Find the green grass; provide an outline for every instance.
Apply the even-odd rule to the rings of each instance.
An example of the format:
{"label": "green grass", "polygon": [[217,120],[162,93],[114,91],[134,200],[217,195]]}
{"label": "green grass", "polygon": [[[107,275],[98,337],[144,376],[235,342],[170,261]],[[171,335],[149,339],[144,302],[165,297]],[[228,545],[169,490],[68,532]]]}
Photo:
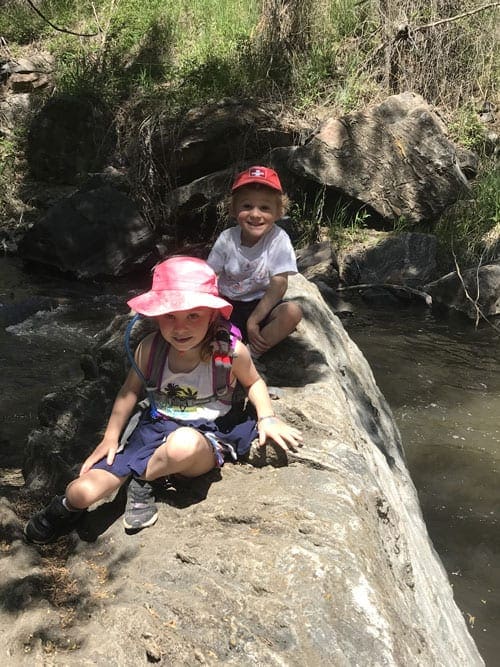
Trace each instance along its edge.
{"label": "green grass", "polygon": [[484,167],[484,171],[473,184],[470,198],[460,201],[447,211],[438,222],[433,230],[437,237],[440,247],[440,254],[451,270],[453,266],[453,252],[466,267],[475,266],[481,261],[485,263],[492,260],[500,254],[500,170],[498,166],[490,165]]}
{"label": "green grass", "polygon": [[[93,37],[79,37],[54,30],[22,0],[1,3],[0,34],[12,54],[21,54],[25,45],[33,42],[38,47],[56,56],[56,93],[90,97],[99,101],[116,119],[126,118],[130,108],[138,119],[179,116],[187,109],[229,97],[279,103],[285,112],[313,119],[326,113],[340,115],[387,96],[388,91],[383,88],[385,61],[382,46],[393,23],[383,24],[377,3],[351,0],[306,0],[293,6],[302,7],[300,29],[282,43],[272,42],[272,22],[261,11],[269,5],[261,0],[145,0],[44,0],[37,5],[46,17],[57,26],[81,33],[99,33]],[[450,136],[465,147],[481,151],[484,140],[482,127],[475,110],[480,100],[496,101],[495,84],[498,73],[498,50],[493,39],[495,14],[491,10],[435,29],[429,39],[397,45],[401,56],[401,87],[423,93],[431,103],[447,102],[444,115],[451,119]],[[498,222],[497,174],[489,164],[475,185],[470,202],[461,202],[435,227],[443,243],[452,244],[472,260],[479,252],[491,253]],[[297,214],[304,219],[304,240],[317,238],[325,228],[335,242],[344,243],[370,225],[364,214],[339,205],[339,209],[327,213],[320,195],[316,201],[297,204]],[[461,12],[461,0],[447,0],[446,7],[430,5],[424,0],[388,0],[387,7],[392,19],[405,10],[411,25],[420,25]],[[0,148],[0,212],[5,209],[6,192],[12,190],[13,174],[21,171],[14,165],[17,147],[6,141]],[[476,0],[464,0],[463,10],[477,6]],[[404,220],[394,226],[401,231]]]}

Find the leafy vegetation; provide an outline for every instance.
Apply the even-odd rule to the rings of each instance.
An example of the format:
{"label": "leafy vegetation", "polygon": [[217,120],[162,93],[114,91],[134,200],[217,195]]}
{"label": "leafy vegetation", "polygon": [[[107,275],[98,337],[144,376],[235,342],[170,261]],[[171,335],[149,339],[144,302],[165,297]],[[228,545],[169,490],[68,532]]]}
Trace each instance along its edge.
{"label": "leafy vegetation", "polygon": [[[181,114],[187,109],[226,97],[256,99],[260,102],[277,101],[297,116],[320,118],[324,112],[343,114],[394,93],[412,89],[437,106],[448,124],[452,137],[468,149],[483,150],[484,132],[475,110],[484,100],[496,101],[499,57],[495,36],[497,13],[494,8],[477,11],[482,5],[479,0],[306,0],[94,0],[44,0],[34,3],[46,20],[34,11],[28,2],[13,0],[0,3],[0,43],[8,47],[10,55],[22,54],[24,47],[36,44],[56,56],[56,92],[99,99],[116,119],[124,116],[124,109],[134,109],[154,126],[156,114]],[[496,177],[487,160],[483,167],[484,175],[475,187],[473,204],[457,206],[454,214],[463,222],[453,227],[468,235],[454,244],[473,254],[481,245],[471,241],[498,225],[491,211],[491,183]],[[15,178],[13,164],[13,139],[0,147],[1,164],[0,189],[6,194]],[[349,209],[326,224],[333,229],[368,223]],[[307,229],[311,239],[324,224],[318,209]],[[0,196],[0,213],[5,217],[8,207],[5,194]],[[438,225],[438,232],[447,238],[445,220]],[[476,221],[476,234],[471,234],[472,216]]]}
{"label": "leafy vegetation", "polygon": [[438,221],[434,231],[437,235],[441,246],[441,253],[445,256],[449,256],[450,249],[465,265],[474,265],[480,260],[484,264],[500,255],[500,170],[498,165],[490,164],[483,167],[483,171],[472,185],[472,191],[470,197],[460,201],[447,211],[445,215]]}

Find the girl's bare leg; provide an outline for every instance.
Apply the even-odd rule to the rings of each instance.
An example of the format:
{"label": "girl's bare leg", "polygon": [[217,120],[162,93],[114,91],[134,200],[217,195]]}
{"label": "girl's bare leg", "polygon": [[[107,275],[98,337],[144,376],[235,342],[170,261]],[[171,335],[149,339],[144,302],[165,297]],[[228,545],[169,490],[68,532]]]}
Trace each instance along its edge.
{"label": "girl's bare leg", "polygon": [[180,427],[169,435],[165,443],[158,447],[149,461],[143,478],[150,481],[166,475],[178,473],[188,477],[195,477],[208,472],[215,467],[215,456],[211,445],[203,435],[191,427]]}
{"label": "girl's bare leg", "polygon": [[115,491],[126,481],[127,477],[119,477],[107,471],[98,469],[91,469],[90,471],[72,481],[66,488],[66,499],[73,509],[85,509],[97,501],[109,495]]}

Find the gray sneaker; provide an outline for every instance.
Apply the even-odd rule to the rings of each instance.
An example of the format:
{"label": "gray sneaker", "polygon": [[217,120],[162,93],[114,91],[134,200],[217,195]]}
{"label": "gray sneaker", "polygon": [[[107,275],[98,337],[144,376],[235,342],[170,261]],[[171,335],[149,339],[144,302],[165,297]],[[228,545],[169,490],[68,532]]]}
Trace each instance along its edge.
{"label": "gray sneaker", "polygon": [[126,529],[133,530],[137,530],[151,526],[157,521],[158,513],[154,500],[153,490],[150,482],[133,477],[129,484],[127,492],[127,500],[123,523]]}

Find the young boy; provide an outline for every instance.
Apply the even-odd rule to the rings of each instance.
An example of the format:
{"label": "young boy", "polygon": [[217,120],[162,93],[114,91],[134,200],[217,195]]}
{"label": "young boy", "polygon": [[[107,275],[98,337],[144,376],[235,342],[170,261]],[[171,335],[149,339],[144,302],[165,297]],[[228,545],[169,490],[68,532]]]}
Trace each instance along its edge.
{"label": "young boy", "polygon": [[254,166],[238,174],[233,184],[229,213],[239,224],[222,232],[214,244],[207,261],[218,275],[220,295],[233,305],[232,322],[241,329],[244,341],[249,343],[252,356],[256,359],[289,335],[296,327],[302,317],[302,311],[296,303],[282,300],[288,285],[288,275],[297,273],[296,258],[290,239],[284,230],[274,223],[284,215],[287,199],[283,192],[278,174],[270,167]]}

